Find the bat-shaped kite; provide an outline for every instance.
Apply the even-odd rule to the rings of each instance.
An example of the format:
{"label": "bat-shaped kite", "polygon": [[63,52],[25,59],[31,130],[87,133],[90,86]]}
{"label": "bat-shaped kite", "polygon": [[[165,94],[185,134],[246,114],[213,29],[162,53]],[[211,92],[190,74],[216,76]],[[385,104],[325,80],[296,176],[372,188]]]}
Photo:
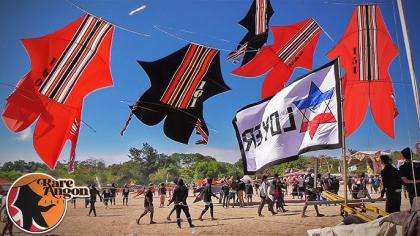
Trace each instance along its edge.
{"label": "bat-shaped kite", "polygon": [[236,50],[230,53],[227,59],[236,63],[242,59],[242,65],[247,63],[254,58],[260,48],[266,43],[268,36],[268,24],[271,17],[274,13],[271,5],[269,0],[254,0],[246,16],[238,23],[248,30],[247,34],[244,37],[240,42]]}
{"label": "bat-shaped kite", "polygon": [[63,28],[51,34],[42,37],[22,40],[31,60],[32,68],[19,82],[16,89],[7,99],[7,103],[2,115],[5,124],[13,132],[20,132],[36,122],[33,140],[35,150],[41,158],[50,168],[54,169],[62,149],[66,141],[70,140],[72,144],[70,153],[69,170],[73,172],[73,165],[77,140],[79,134],[83,101],[84,97],[95,90],[113,85],[109,65],[111,44],[114,27],[109,23],[91,15],[85,15]]}
{"label": "bat-shaped kite", "polygon": [[390,137],[394,139],[394,119],[397,115],[392,82],[388,72],[389,65],[398,54],[398,50],[391,38],[381,15],[379,7],[374,5],[362,5],[356,7],[354,11],[346,31],[341,40],[331,52],[326,57],[333,59],[340,57],[342,66],[347,70],[343,80],[344,104],[344,115],[346,136],[351,135],[361,124],[366,114],[369,101],[373,117],[376,123],[382,131]]}
{"label": "bat-shaped kite", "polygon": [[274,44],[262,47],[258,54],[250,61],[246,64],[234,70],[232,74],[244,77],[257,77],[269,71],[270,71],[263,84],[262,95],[263,99],[274,95],[283,88],[285,84],[289,79],[293,72],[294,68],[299,67],[308,69],[312,69],[313,56],[317,43],[322,32],[321,28],[312,18],[289,26],[275,26],[271,27],[274,39]]}
{"label": "bat-shaped kite", "polygon": [[[145,124],[150,126],[158,124],[164,119],[164,132],[166,136],[178,142],[187,144],[194,129],[203,139],[196,144],[207,144],[209,132],[203,117],[203,102],[209,98],[220,93],[230,90],[223,79],[220,67],[220,54],[218,50],[194,44],[190,44],[168,56],[153,62],[138,61],[148,75],[151,82],[151,86],[140,98],[135,105],[129,107],[132,112],[129,119],[130,121],[132,113]],[[129,123],[127,122],[121,134],[123,133]]]}

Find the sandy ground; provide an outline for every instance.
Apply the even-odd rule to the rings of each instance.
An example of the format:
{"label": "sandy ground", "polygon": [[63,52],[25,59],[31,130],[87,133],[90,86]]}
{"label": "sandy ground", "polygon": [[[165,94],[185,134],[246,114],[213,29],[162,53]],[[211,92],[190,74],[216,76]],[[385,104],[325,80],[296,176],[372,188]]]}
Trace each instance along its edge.
{"label": "sandy ground", "polygon": [[[154,198],[155,212],[154,220],[158,223],[154,225],[149,224],[149,215],[147,215],[141,220],[140,225],[136,225],[136,219],[144,210],[143,206],[144,198],[142,197],[134,199],[130,196],[128,206],[123,206],[121,195],[117,195],[116,205],[106,209],[102,203],[97,202],[97,217],[87,216],[89,209],[84,207],[84,200],[78,199],[76,209],[69,205],[64,219],[58,227],[48,234],[51,235],[129,235],[133,236],[148,235],[208,235],[208,234],[219,235],[307,235],[307,230],[321,227],[337,225],[341,222],[342,218],[339,214],[339,206],[320,206],[320,212],[326,215],[323,217],[315,217],[315,212],[313,207],[309,206],[306,214],[310,217],[305,218],[301,218],[302,203],[289,203],[287,206],[288,212],[272,216],[265,207],[263,211],[264,217],[257,216],[257,205],[241,208],[237,207],[228,209],[224,208],[218,203],[215,204],[215,214],[216,220],[211,221],[209,211],[204,217],[204,221],[196,220],[204,206],[203,202],[193,203],[194,197],[188,197],[190,211],[196,228],[189,228],[185,216],[181,212],[181,216],[184,220],[182,223],[182,229],[178,229],[175,220],[176,219],[175,212],[172,216],[172,221],[167,221],[166,218],[172,207],[158,208],[159,200],[157,196]],[[403,198],[402,211],[409,208],[408,200]],[[374,204],[384,209],[384,202]],[[24,235],[15,229],[15,235]],[[254,201],[260,200],[258,196],[253,196]],[[292,198],[287,195],[286,200]],[[379,196],[374,194],[374,198]],[[213,202],[218,202],[216,198]]]}

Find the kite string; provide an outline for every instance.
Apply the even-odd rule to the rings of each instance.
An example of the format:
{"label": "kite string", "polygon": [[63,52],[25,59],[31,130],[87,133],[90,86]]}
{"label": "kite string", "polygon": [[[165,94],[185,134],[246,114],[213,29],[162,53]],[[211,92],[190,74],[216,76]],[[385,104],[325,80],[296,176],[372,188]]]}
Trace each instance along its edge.
{"label": "kite string", "polygon": [[[418,196],[417,192],[418,194],[417,184],[415,184],[416,178],[415,172],[414,169],[414,164],[412,158],[413,156],[411,150],[412,145],[412,141],[410,129],[409,130],[407,126],[408,141],[410,149],[411,161],[411,165],[412,173],[414,184],[415,196]],[[403,48],[400,45],[397,23],[396,10],[394,1],[392,0],[393,13],[394,19],[395,31],[397,43],[398,48]],[[408,116],[408,107],[407,102],[404,102],[404,108],[406,116],[405,115],[406,124],[409,124]],[[403,81],[403,75],[402,64],[401,55],[399,58],[400,76],[400,80]],[[407,97],[406,93],[403,93],[404,98],[408,98]],[[405,84],[404,89],[407,93],[407,87]],[[417,206],[418,205],[418,201],[416,201]]]}
{"label": "kite string", "polygon": [[316,23],[321,29],[330,40],[332,42],[335,44],[336,44],[336,42],[331,36],[321,25],[322,24],[319,24],[314,18],[314,20]]}
{"label": "kite string", "polygon": [[[19,90],[29,92],[33,92],[26,89],[23,89],[8,83],[2,82],[0,80],[0,85],[4,85],[3,86],[15,88],[15,90]],[[90,129],[94,132],[96,133],[97,132],[93,127],[83,120],[81,118],[81,122],[83,123]],[[70,109],[75,109],[75,107],[69,106],[65,104],[61,104],[61,105]],[[21,95],[29,100],[33,101],[33,99],[22,94]],[[7,100],[6,98],[5,100]]]}
{"label": "kite string", "polygon": [[115,27],[127,32],[135,34],[140,36],[147,37],[152,36],[149,34],[143,33],[132,30],[122,26],[116,24],[107,20],[102,19],[102,17],[96,15],[88,11],[70,0],[63,0],[65,1],[74,7],[78,9],[83,12],[101,19],[107,22]]}
{"label": "kite string", "polygon": [[152,27],[159,31],[169,36],[184,42],[191,43],[201,46],[214,49],[221,51],[231,52],[232,50],[233,49],[228,49],[212,47],[207,45],[199,44],[197,43],[186,39],[171,33],[163,29],[158,25],[155,25]]}

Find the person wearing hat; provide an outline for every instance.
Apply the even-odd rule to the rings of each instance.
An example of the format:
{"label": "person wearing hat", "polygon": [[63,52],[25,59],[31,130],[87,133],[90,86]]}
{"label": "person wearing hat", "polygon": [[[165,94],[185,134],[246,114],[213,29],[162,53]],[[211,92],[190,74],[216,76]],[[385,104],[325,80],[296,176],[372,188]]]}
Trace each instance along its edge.
{"label": "person wearing hat", "polygon": [[155,224],[157,223],[153,221],[154,210],[153,203],[153,195],[152,191],[154,186],[152,183],[150,183],[148,189],[145,194],[144,207],[145,208],[144,211],[136,221],[138,225],[140,222],[141,218],[150,212],[150,224]]}
{"label": "person wearing hat", "polygon": [[[401,151],[401,153],[405,160],[404,164],[400,166],[399,170],[399,174],[402,182],[407,190],[409,196],[410,204],[411,205],[412,205],[413,199],[414,197],[419,196],[420,196],[420,163],[411,161],[413,155],[410,149],[410,148],[407,147]],[[413,168],[414,170],[414,177],[416,178],[413,178]],[[416,193],[416,188],[417,190],[417,196]]]}
{"label": "person wearing hat", "polygon": [[398,170],[392,166],[389,155],[380,155],[380,159],[384,166],[380,174],[381,174],[383,186],[380,198],[382,198],[386,193],[386,202],[385,211],[389,213],[398,212],[400,211],[401,199],[401,189],[402,185]]}

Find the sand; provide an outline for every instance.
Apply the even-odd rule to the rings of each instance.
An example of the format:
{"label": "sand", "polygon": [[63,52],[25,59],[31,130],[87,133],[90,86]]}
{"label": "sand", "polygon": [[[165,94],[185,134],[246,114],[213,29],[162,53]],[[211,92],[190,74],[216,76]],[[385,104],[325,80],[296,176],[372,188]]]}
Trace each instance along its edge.
{"label": "sand", "polygon": [[[105,209],[103,203],[97,202],[97,217],[87,216],[89,209],[84,207],[84,200],[80,199],[77,200],[76,209],[73,205],[69,205],[64,219],[58,227],[48,234],[53,235],[156,235],[207,235],[211,234],[216,235],[307,235],[307,230],[321,227],[337,225],[341,222],[342,218],[339,214],[339,206],[320,206],[320,212],[326,216],[317,218],[313,206],[309,206],[306,214],[310,217],[301,218],[302,203],[290,203],[285,207],[290,211],[272,216],[268,211],[266,206],[263,210],[264,218],[257,215],[257,205],[241,208],[237,207],[227,209],[218,204],[218,200],[214,198],[215,206],[215,213],[216,220],[212,221],[208,211],[204,217],[204,221],[196,220],[204,206],[203,202],[193,203],[194,197],[189,197],[188,201],[195,228],[189,228],[184,214],[181,212],[181,218],[183,218],[182,229],[178,229],[175,221],[176,217],[175,212],[172,216],[172,221],[167,221],[166,218],[172,207],[159,208],[159,199],[156,195],[154,199],[155,211],[154,221],[158,223],[154,225],[149,224],[149,215],[147,215],[141,220],[140,225],[136,225],[136,218],[144,211],[143,204],[144,200],[143,196],[135,199],[130,195],[128,206],[122,206],[122,195],[118,195],[116,201],[116,205]],[[408,200],[403,198],[402,211],[409,208]],[[385,202],[374,203],[383,209]],[[15,229],[16,235],[24,235]],[[258,196],[254,196],[254,201],[260,200]],[[374,198],[380,196],[373,193]],[[288,195],[285,200],[292,199]]]}

